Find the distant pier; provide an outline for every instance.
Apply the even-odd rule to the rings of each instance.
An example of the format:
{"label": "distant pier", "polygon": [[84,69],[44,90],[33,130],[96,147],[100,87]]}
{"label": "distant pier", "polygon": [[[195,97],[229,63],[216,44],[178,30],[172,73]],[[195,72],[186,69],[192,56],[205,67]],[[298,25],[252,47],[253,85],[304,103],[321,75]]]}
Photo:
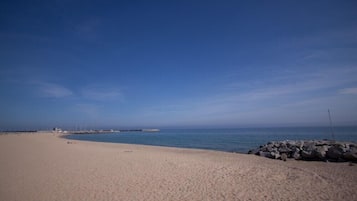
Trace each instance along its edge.
{"label": "distant pier", "polygon": [[111,129],[109,130],[89,130],[71,131],[67,131],[68,134],[95,134],[112,133],[131,132],[158,132],[161,130],[159,129],[123,129],[115,130]]}

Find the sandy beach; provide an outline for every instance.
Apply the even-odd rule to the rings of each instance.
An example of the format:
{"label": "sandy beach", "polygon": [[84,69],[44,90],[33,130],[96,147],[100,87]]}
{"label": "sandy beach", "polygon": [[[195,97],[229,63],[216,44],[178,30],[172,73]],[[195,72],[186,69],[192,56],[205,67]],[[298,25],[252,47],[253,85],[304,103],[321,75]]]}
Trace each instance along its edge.
{"label": "sandy beach", "polygon": [[341,163],[310,162],[289,160],[284,162],[251,155],[200,150],[106,143],[75,141],[59,138],[58,134],[47,133],[15,134],[0,135],[0,200],[8,201],[23,200],[29,201],[88,200],[173,200],[357,200],[357,164]]}

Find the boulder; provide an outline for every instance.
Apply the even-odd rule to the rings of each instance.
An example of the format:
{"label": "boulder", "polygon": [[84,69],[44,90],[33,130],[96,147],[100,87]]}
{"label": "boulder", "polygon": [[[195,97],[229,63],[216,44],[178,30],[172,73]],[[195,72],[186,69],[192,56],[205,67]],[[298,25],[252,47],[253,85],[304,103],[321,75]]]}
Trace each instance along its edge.
{"label": "boulder", "polygon": [[331,142],[327,140],[320,140],[316,142],[316,146],[323,146],[331,144]]}
{"label": "boulder", "polygon": [[281,153],[288,153],[292,151],[292,150],[287,147],[283,147],[285,146],[281,147],[277,150]]}
{"label": "boulder", "polygon": [[295,160],[300,160],[301,158],[300,151],[295,151],[292,156]]}
{"label": "boulder", "polygon": [[314,151],[310,151],[302,150],[301,153],[301,159],[308,160],[312,160],[316,159],[316,155]]}
{"label": "boulder", "polygon": [[252,149],[248,151],[248,154],[260,155],[259,154],[260,149],[258,148],[256,149]]}
{"label": "boulder", "polygon": [[343,159],[347,160],[348,161],[357,161],[357,153],[347,152],[343,154]]}
{"label": "boulder", "polygon": [[357,161],[357,144],[352,142],[342,142],[327,140],[314,140],[304,141],[300,140],[294,141],[287,140],[285,141],[272,141],[265,145],[259,146],[259,148],[251,150],[247,153],[259,155],[264,157],[276,159],[293,158],[297,160],[316,160],[325,161],[329,160],[338,162],[339,161],[350,161],[354,162]]}
{"label": "boulder", "polygon": [[316,149],[316,143],[312,141],[308,141],[306,144],[305,142],[302,148],[302,150],[304,150],[310,152]]}
{"label": "boulder", "polygon": [[287,147],[291,148],[292,147],[296,147],[297,146],[297,142],[295,141],[289,141],[291,140],[287,141]]}
{"label": "boulder", "polygon": [[279,152],[270,152],[270,153],[272,157],[272,158],[277,159],[279,159],[281,157]]}
{"label": "boulder", "polygon": [[326,147],[322,146],[317,146],[317,148],[313,151],[316,153],[314,153],[316,157],[320,160],[325,160],[326,156],[326,152],[328,149]]}
{"label": "boulder", "polygon": [[259,156],[261,156],[269,158],[273,158],[272,154],[270,153],[272,152],[268,152],[260,151],[259,154]]}
{"label": "boulder", "polygon": [[287,154],[286,153],[282,153],[281,155],[281,159],[284,161],[288,160],[287,159]]}
{"label": "boulder", "polygon": [[266,146],[266,151],[271,152],[272,152],[274,148],[273,149],[273,145],[270,144]]}
{"label": "boulder", "polygon": [[335,146],[331,146],[326,153],[326,156],[328,159],[337,160],[341,159],[343,156],[344,151],[343,150],[339,145],[333,145]]}
{"label": "boulder", "polygon": [[357,161],[357,147],[351,147],[351,145],[349,151],[343,154],[343,158],[346,160],[351,161]]}
{"label": "boulder", "polygon": [[302,149],[304,145],[304,141],[300,141],[302,140],[296,142],[296,147],[299,147],[297,148]]}

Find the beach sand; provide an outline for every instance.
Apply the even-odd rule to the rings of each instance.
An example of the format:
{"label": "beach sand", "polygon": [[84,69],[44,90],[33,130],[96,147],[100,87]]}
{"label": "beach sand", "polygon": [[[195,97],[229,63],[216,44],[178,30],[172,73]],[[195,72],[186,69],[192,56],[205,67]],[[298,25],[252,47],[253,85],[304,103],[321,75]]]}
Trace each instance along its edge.
{"label": "beach sand", "polygon": [[286,162],[250,155],[201,150],[107,143],[76,141],[59,138],[58,134],[46,133],[14,134],[0,135],[0,200],[6,201],[21,200],[32,201],[109,200],[198,200],[357,200],[357,164],[341,163],[309,162],[289,160]]}

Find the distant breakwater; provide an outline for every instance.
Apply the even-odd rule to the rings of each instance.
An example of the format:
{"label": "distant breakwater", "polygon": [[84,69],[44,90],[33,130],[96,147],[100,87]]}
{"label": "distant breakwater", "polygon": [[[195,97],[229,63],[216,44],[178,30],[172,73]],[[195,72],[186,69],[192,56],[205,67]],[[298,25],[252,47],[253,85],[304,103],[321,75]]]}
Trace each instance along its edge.
{"label": "distant breakwater", "polygon": [[342,142],[331,140],[310,140],[306,141],[302,140],[287,140],[283,141],[273,141],[261,146],[258,148],[250,150],[247,154],[253,154],[269,158],[276,159],[280,159],[285,161],[288,158],[293,158],[297,160],[322,161],[344,162],[349,161],[353,162],[357,162],[357,144],[353,142]]}
{"label": "distant breakwater", "polygon": [[161,130],[157,129],[124,129],[116,130],[110,129],[112,130],[90,130],[72,131],[67,131],[67,133],[72,134],[105,134],[112,133],[129,132],[158,132]]}

